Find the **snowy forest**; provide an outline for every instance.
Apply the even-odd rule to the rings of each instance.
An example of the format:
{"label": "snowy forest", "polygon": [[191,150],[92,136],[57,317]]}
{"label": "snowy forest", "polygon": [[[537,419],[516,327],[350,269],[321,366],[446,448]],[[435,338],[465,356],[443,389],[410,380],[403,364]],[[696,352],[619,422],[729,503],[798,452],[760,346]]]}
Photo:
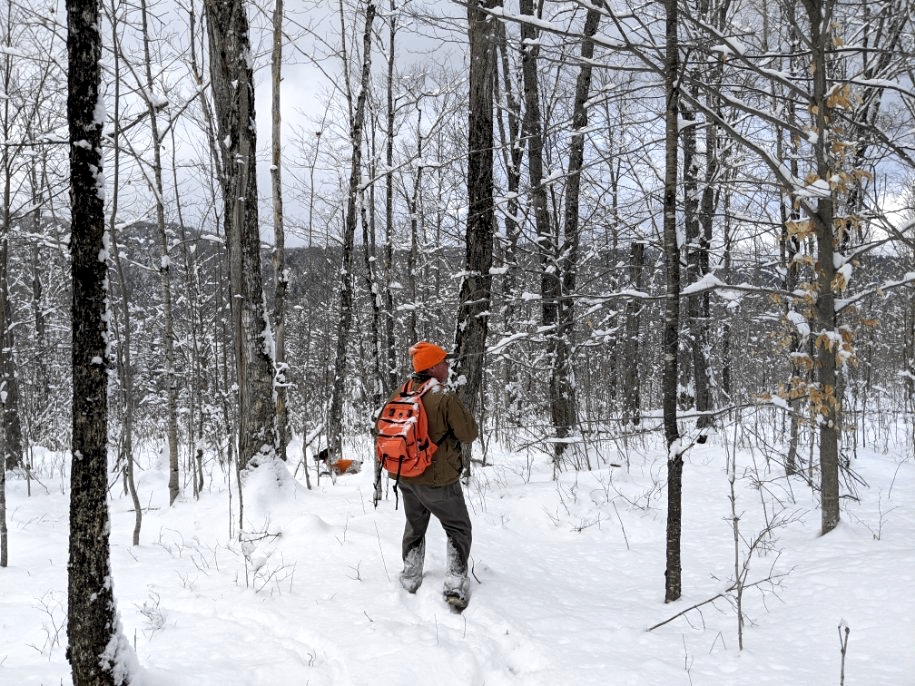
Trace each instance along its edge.
{"label": "snowy forest", "polygon": [[[905,0],[0,0],[0,575],[0,684],[179,686],[186,684],[905,684],[913,680],[915,526],[915,4]],[[445,545],[431,529],[426,583],[414,597],[397,586],[404,517],[373,449],[374,416],[411,370],[407,349],[422,339],[452,353],[450,384],[480,425],[480,438],[466,449],[462,482],[474,523],[473,600],[463,615],[450,613],[437,592]]]}

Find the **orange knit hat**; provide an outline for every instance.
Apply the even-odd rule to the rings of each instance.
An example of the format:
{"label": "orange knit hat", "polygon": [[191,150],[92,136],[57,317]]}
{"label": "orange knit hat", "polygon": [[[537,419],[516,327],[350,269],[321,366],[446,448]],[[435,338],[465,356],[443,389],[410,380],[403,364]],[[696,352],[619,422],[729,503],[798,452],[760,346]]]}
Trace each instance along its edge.
{"label": "orange knit hat", "polygon": [[421,372],[427,370],[436,365],[445,359],[447,355],[446,351],[442,348],[434,344],[424,341],[420,341],[409,348],[409,352],[412,357],[412,361],[413,367],[416,372]]}

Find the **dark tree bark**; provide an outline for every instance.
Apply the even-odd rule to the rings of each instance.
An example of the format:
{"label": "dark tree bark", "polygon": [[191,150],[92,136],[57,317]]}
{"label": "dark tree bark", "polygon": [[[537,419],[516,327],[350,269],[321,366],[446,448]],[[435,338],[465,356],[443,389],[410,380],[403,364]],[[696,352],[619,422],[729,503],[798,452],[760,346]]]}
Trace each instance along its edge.
{"label": "dark tree bark", "polygon": [[6,495],[5,491],[6,479],[6,468],[0,465],[0,482],[0,568],[5,568],[8,564],[8,532],[6,516]]}
{"label": "dark tree bark", "polygon": [[231,303],[235,334],[236,369],[238,385],[239,468],[253,467],[277,455],[276,412],[273,396],[274,371],[272,342],[263,293],[257,199],[256,166],[256,134],[251,56],[244,0],[205,0],[210,51],[210,69],[218,127],[217,139],[221,157],[221,177],[223,184],[225,230],[230,269]]}
{"label": "dark tree bark", "polygon": [[[22,465],[22,431],[19,412],[19,387],[13,352],[14,348],[12,311],[9,300],[9,244],[12,225],[11,207],[14,167],[10,146],[5,145],[2,150],[3,200],[0,230],[0,432],[0,447],[0,467],[13,468]],[[3,98],[2,134],[5,141],[11,138],[11,97]],[[11,91],[12,65],[11,57],[7,56],[4,61],[2,90],[7,93]],[[5,43],[13,45],[11,7],[11,2],[7,9]]]}
{"label": "dark tree bark", "polygon": [[[14,343],[12,313],[9,296],[8,264],[9,260],[8,222],[0,244],[0,411],[2,411],[2,457],[0,465],[9,468],[22,466],[23,445],[19,406],[20,397],[18,376],[13,355]],[[8,210],[4,221],[9,222]]]}
{"label": "dark tree bark", "polygon": [[[483,362],[488,331],[491,298],[493,245],[495,221],[493,199],[493,151],[494,135],[493,96],[496,43],[494,21],[484,10],[500,5],[502,0],[472,0],[468,5],[468,32],[470,56],[469,90],[468,153],[467,181],[469,202],[466,227],[465,276],[461,284],[455,342],[456,360],[453,371],[455,377],[464,381],[459,388],[459,395],[470,412],[477,414],[483,375]],[[465,448],[464,474],[470,474],[469,448]]]}
{"label": "dark tree bark", "polygon": [[368,92],[371,63],[371,48],[372,26],[376,12],[375,2],[370,1],[366,6],[366,12],[363,36],[363,58],[359,93],[353,110],[350,131],[350,141],[352,154],[347,201],[344,220],[342,265],[340,271],[339,296],[339,309],[330,404],[328,412],[328,444],[333,464],[342,456],[342,422],[344,386],[348,356],[349,331],[352,324],[353,314],[354,285],[353,281],[355,228],[358,219],[357,205],[362,167],[362,145],[365,105]]}
{"label": "dark tree bark", "polygon": [[[598,28],[601,14],[597,9],[589,9],[585,19],[581,52],[581,67],[577,77],[573,104],[572,125],[573,129],[568,161],[564,218],[564,242],[558,263],[562,277],[560,305],[557,324],[554,368],[551,377],[552,419],[558,438],[566,438],[578,423],[578,406],[573,369],[574,333],[574,293],[576,285],[581,227],[579,214],[581,175],[584,159],[585,135],[584,131],[588,124],[587,102],[590,92],[594,46],[593,38]],[[557,461],[561,457],[564,444],[557,443]]]}
{"label": "dark tree bark", "polygon": [[99,6],[94,0],[68,0],[68,89],[67,110],[70,140],[72,313],[72,453],[68,579],[67,657],[71,665],[74,683],[80,686],[130,683],[129,662],[133,654],[120,632],[112,585],[109,550],[109,518],[107,504],[107,395],[108,349],[106,269],[106,241],[104,231],[104,181],[102,174],[100,83],[101,57]]}
{"label": "dark tree bark", "polygon": [[[523,134],[527,141],[528,151],[528,173],[537,239],[537,246],[541,270],[540,288],[541,294],[541,320],[546,339],[547,362],[550,370],[550,408],[563,407],[563,399],[559,396],[563,386],[559,381],[561,360],[560,353],[557,349],[559,334],[559,315],[562,284],[562,276],[560,271],[557,229],[553,225],[548,212],[547,189],[543,182],[543,169],[544,127],[540,104],[540,87],[537,61],[539,57],[538,30],[532,23],[521,22],[522,54],[522,67],[525,109],[523,123]],[[557,440],[554,451],[554,469],[559,469],[565,445],[561,441],[568,433],[558,419],[556,409],[550,409]],[[535,17],[534,0],[520,0],[519,7],[521,14]]]}
{"label": "dark tree bark", "polygon": [[[792,323],[789,330],[789,357],[791,364],[791,376],[788,383],[788,399],[791,409],[789,435],[786,457],[786,473],[790,475],[798,472],[798,454],[799,430],[803,415],[804,393],[810,382],[810,370],[801,365],[803,342],[796,326]],[[780,206],[781,229],[779,245],[781,262],[784,273],[783,287],[786,292],[794,292],[800,281],[800,262],[796,259],[803,247],[796,233],[789,230],[792,225],[797,226],[802,218],[797,198],[790,188],[785,188]],[[776,149],[779,160],[787,160],[793,178],[799,178],[799,140],[783,129],[776,132]],[[789,41],[789,52],[792,63],[789,69],[793,72],[800,53],[799,28],[797,24],[796,9],[794,3],[787,3],[784,8]],[[796,105],[793,98],[788,98],[785,103],[787,119],[792,122],[796,120]],[[783,307],[786,315],[799,309],[797,302],[787,298]],[[777,104],[773,97],[773,108]]]}
{"label": "dark tree bark", "polygon": [[[710,261],[709,257],[715,212],[719,200],[721,184],[720,173],[723,150],[718,141],[718,126],[706,115],[704,124],[705,152],[698,152],[699,121],[693,108],[688,108],[681,103],[681,117],[691,124],[682,128],[684,184],[684,221],[686,237],[686,283],[691,284],[708,273]],[[709,353],[710,329],[710,293],[707,291],[687,297],[687,338],[688,348],[680,378],[687,377],[688,382],[680,385],[691,389],[688,405],[701,413],[708,413],[712,408],[712,383]],[[722,77],[722,59],[719,54],[713,62],[700,62],[693,66],[688,77],[692,84],[692,100],[700,101],[700,89],[697,84],[701,81],[711,87],[705,89],[705,108],[722,118],[718,94]],[[696,10],[700,21],[724,30],[730,2],[711,3],[706,0],[698,0]],[[695,425],[700,432],[697,441],[703,443],[706,438],[705,429],[713,424],[710,414],[700,414]],[[703,54],[711,47],[708,38],[702,37],[700,43]],[[705,161],[704,174],[699,162],[703,157]]]}
{"label": "dark tree bark", "polygon": [[668,502],[666,543],[665,602],[675,601],[681,596],[681,564],[680,547],[682,508],[681,504],[683,460],[677,424],[677,401],[680,275],[679,248],[677,241],[677,156],[678,150],[679,72],[678,15],[677,0],[665,0],[666,20],[666,40],[664,73],[666,102],[665,125],[665,167],[663,217],[663,238],[666,272],[666,288],[664,304],[662,390],[663,423],[667,449],[668,479]]}
{"label": "dark tree bark", "polygon": [[[695,112],[681,105],[682,120],[691,122],[682,128],[684,183],[684,220],[686,244],[686,284],[694,283],[708,272],[713,205],[716,181],[706,175],[700,192],[700,168],[697,149],[697,125]],[[709,318],[709,294],[705,292],[688,296],[687,301],[686,330],[687,336],[680,375],[681,401],[685,408],[693,408],[702,413],[711,409],[710,372],[707,349]],[[710,425],[710,418],[706,415],[701,415],[695,423],[700,430]],[[714,149],[705,151],[710,164],[715,153]],[[707,131],[714,131],[714,125],[707,124]],[[707,137],[707,144],[713,142]]]}
{"label": "dark tree bark", "polygon": [[[818,385],[815,397],[811,398],[818,417],[820,442],[819,453],[821,476],[821,533],[826,534],[837,526],[840,518],[839,503],[839,436],[841,417],[841,398],[837,392],[836,356],[839,339],[836,334],[836,314],[833,284],[836,272],[836,242],[834,230],[835,206],[834,191],[817,199],[810,218],[816,239],[817,300],[816,305],[817,328],[820,333],[816,341],[816,364]],[[831,150],[832,138],[830,134],[831,108],[829,103],[828,56],[831,46],[830,38],[833,4],[831,0],[802,0],[809,24],[813,87],[811,102],[817,139],[815,145],[815,173],[820,180],[829,181],[835,168]]]}
{"label": "dark tree bark", "polygon": [[[639,371],[639,337],[642,303],[633,297],[626,304],[625,320],[624,351],[622,362],[622,395],[624,424],[639,425],[641,418],[640,408],[641,402],[641,389]],[[630,246],[629,269],[630,286],[633,290],[641,291],[643,283],[645,242],[633,241]]]}

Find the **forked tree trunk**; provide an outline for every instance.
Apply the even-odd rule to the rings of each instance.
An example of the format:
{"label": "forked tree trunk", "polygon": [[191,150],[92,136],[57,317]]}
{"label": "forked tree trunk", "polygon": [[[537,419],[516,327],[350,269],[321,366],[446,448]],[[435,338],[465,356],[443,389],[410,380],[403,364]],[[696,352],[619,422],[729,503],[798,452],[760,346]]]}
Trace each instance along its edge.
{"label": "forked tree trunk", "polygon": [[245,3],[241,0],[205,0],[210,51],[210,69],[216,114],[224,200],[224,218],[230,271],[231,299],[234,328],[238,392],[239,468],[250,468],[275,457],[277,452],[276,415],[273,393],[274,381],[272,335],[266,312],[261,268],[256,175],[256,133],[251,56]]}

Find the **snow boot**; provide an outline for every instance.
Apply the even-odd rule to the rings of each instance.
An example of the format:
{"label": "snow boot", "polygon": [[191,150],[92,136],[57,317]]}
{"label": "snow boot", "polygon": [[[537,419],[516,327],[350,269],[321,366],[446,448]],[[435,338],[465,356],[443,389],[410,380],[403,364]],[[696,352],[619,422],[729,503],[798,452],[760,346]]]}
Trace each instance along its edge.
{"label": "snow boot", "polygon": [[450,538],[447,542],[447,568],[443,588],[443,598],[451,607],[453,611],[460,613],[467,607],[470,595],[470,588],[465,561],[461,560],[457,551]]}
{"label": "snow boot", "polygon": [[468,605],[470,597],[469,588],[469,578],[465,575],[456,575],[448,573],[445,578],[443,588],[443,597],[445,601],[455,613],[461,613]]}
{"label": "snow boot", "polygon": [[403,588],[411,594],[415,593],[422,583],[424,562],[425,545],[423,540],[418,546],[411,549],[407,554],[404,560],[404,568],[400,576],[400,582]]}

